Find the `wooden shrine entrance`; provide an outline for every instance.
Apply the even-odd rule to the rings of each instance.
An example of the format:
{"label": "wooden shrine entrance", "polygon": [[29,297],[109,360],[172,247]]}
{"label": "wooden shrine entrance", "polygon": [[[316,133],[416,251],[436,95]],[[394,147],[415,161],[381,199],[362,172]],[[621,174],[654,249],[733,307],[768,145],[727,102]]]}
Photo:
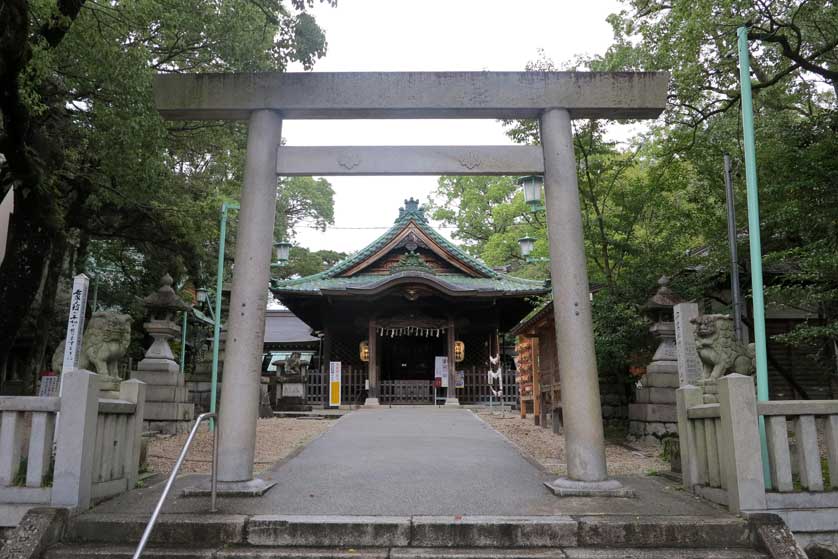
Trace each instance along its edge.
{"label": "wooden shrine entrance", "polygon": [[443,339],[407,335],[391,338],[384,338],[379,341],[381,348],[381,381],[404,381],[408,380],[433,381],[434,375],[434,358],[445,354]]}
{"label": "wooden shrine entrance", "polygon": [[447,355],[446,335],[424,335],[420,332],[409,331],[399,335],[378,335],[377,346],[380,352],[378,367],[380,371],[379,400],[381,404],[433,404],[434,387],[435,357]]}

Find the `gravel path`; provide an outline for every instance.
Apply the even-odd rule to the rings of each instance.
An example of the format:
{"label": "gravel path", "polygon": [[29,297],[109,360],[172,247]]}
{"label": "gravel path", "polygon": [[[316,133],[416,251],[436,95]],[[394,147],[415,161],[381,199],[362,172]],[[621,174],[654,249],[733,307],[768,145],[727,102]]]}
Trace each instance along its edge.
{"label": "gravel path", "polygon": [[[564,438],[553,434],[551,430],[534,425],[531,417],[523,419],[515,412],[506,412],[505,417],[499,412],[478,411],[478,416],[511,441],[524,454],[532,458],[553,474],[562,475],[567,474],[564,456]],[[654,444],[634,442],[622,444],[613,441],[606,444],[606,456],[609,474],[618,476],[625,475],[645,475],[659,471],[669,470],[669,465],[660,458],[660,449]]]}
{"label": "gravel path", "polygon": [[[267,469],[276,462],[288,456],[307,444],[335,423],[329,420],[295,419],[287,418],[258,419],[257,425],[255,467],[255,473],[259,473]],[[186,433],[176,436],[157,436],[150,442],[148,450],[148,464],[152,471],[165,474],[169,473],[187,437]],[[193,442],[189,453],[181,469],[181,473],[209,473],[211,464],[212,437],[206,424],[200,428]]]}

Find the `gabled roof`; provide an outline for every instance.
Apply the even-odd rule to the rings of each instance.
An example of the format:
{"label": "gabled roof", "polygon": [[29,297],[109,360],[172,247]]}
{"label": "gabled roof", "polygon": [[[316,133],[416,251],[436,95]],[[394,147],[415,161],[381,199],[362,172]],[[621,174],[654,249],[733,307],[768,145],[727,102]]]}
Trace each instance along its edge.
{"label": "gabled roof", "polygon": [[418,201],[411,199],[405,201],[405,208],[401,208],[399,215],[392,226],[382,235],[363,249],[339,262],[330,269],[316,275],[325,278],[332,278],[346,275],[366,262],[370,262],[391,244],[411,228],[411,226],[428,237],[438,246],[464,265],[485,277],[498,277],[499,273],[493,270],[477,259],[471,256],[449,241],[430,226],[423,209],[419,207]]}
{"label": "gabled roof", "polygon": [[[539,294],[545,291],[544,282],[512,277],[492,269],[453,244],[431,227],[423,211],[416,200],[411,199],[406,201],[392,227],[362,250],[336,264],[326,271],[302,278],[274,281],[271,289],[277,293],[341,294],[377,292],[398,283],[413,281],[426,284],[444,292],[485,295],[520,295]],[[398,264],[392,267],[389,274],[369,273],[369,268],[410,239],[415,239],[422,243],[422,247],[450,264],[452,272],[435,272],[422,264],[421,260],[412,258],[414,254],[410,247]]]}

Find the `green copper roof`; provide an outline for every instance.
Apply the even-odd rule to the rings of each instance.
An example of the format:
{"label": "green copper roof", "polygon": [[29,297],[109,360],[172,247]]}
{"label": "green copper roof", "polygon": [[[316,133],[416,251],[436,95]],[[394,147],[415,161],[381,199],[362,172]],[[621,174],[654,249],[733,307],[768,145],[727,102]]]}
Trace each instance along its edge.
{"label": "green copper roof", "polygon": [[458,292],[472,292],[476,294],[540,294],[546,290],[543,282],[502,275],[492,278],[475,278],[457,274],[431,274],[420,272],[403,272],[389,275],[361,274],[350,277],[327,278],[320,274],[292,280],[274,282],[273,289],[286,293],[315,294],[324,291],[338,291],[369,290],[405,278],[423,279],[447,289]]}
{"label": "green copper roof", "polygon": [[[377,239],[360,251],[339,262],[324,272],[296,279],[272,281],[272,288],[286,293],[318,293],[322,290],[342,290],[365,289],[401,278],[412,277],[422,278],[455,291],[465,291],[503,293],[537,293],[546,290],[543,282],[512,277],[494,270],[481,261],[471,256],[449,241],[430,226],[423,210],[418,207],[418,202],[412,199],[406,202],[393,226]],[[360,264],[378,252],[399,235],[411,223],[455,258],[485,277],[471,277],[464,274],[433,274],[429,269],[425,270],[422,265],[412,265],[408,257],[403,264],[394,267],[391,275],[359,274],[349,277],[339,277],[345,272]]]}
{"label": "green copper roof", "polygon": [[395,221],[392,227],[381,236],[359,252],[339,262],[330,269],[322,273],[326,277],[335,277],[362,262],[377,252],[391,241],[412,221],[421,231],[463,263],[489,277],[497,277],[499,274],[477,259],[471,256],[449,241],[430,226],[423,209],[419,208],[417,200],[406,200],[405,208],[400,210],[400,215]]}

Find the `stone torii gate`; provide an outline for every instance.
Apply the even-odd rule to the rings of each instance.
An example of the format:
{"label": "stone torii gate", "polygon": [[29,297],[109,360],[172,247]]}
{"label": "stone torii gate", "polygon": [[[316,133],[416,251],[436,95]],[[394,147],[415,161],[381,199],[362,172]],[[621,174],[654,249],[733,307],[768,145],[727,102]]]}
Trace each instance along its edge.
{"label": "stone torii gate", "polygon": [[[156,107],[164,118],[186,120],[248,120],[247,148],[220,407],[218,480],[220,491],[261,493],[270,486],[252,476],[259,397],[260,369],[278,176],[309,175],[514,175],[543,174],[564,419],[568,475],[549,484],[557,495],[627,495],[618,482],[607,478],[603,430],[571,121],[575,118],[644,119],[657,117],[665,107],[668,77],[665,73],[479,72],[400,72],[392,73],[294,73],[158,75],[154,85]],[[542,146],[336,147],[280,147],[282,119],[384,119],[427,118],[538,119],[540,126]],[[449,387],[449,401],[456,404],[456,391]]]}

